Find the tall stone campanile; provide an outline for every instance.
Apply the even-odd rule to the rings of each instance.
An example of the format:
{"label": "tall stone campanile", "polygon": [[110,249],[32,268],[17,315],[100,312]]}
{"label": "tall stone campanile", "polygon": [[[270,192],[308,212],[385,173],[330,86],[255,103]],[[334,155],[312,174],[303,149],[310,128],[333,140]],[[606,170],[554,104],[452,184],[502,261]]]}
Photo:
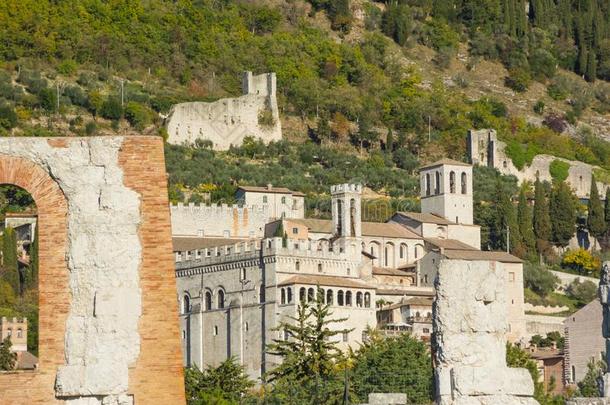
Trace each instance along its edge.
{"label": "tall stone campanile", "polygon": [[433,214],[459,224],[473,225],[473,174],[472,165],[449,159],[443,159],[420,169],[420,182],[421,212]]}

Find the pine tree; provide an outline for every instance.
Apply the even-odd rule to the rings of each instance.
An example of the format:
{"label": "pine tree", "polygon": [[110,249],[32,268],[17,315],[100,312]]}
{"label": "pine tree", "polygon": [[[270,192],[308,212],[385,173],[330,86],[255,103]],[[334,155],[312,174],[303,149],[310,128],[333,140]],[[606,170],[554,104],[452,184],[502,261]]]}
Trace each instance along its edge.
{"label": "pine tree", "polygon": [[16,295],[20,295],[21,291],[19,274],[18,270],[17,253],[17,247],[16,234],[12,228],[6,228],[4,231],[2,249],[2,262],[4,270],[4,278],[11,286]]}
{"label": "pine tree", "polygon": [[553,214],[551,218],[552,230],[552,240],[555,245],[562,247],[566,246],[575,233],[577,215],[575,197],[570,187],[564,182],[558,182],[553,187],[549,206],[550,210]]}
{"label": "pine tree", "polygon": [[342,355],[333,338],[343,333],[350,333],[349,329],[337,330],[331,330],[331,324],[343,322],[347,319],[328,319],[331,315],[329,304],[324,304],[323,291],[319,289],[313,304],[302,300],[298,307],[296,317],[289,316],[289,321],[282,321],[275,330],[283,333],[286,339],[275,339],[267,348],[267,353],[283,358],[281,364],[270,372],[268,381],[280,380],[285,378],[300,381],[311,379],[325,378],[333,374],[336,361],[340,359]]}
{"label": "pine tree", "polygon": [[607,232],[610,232],[610,187],[606,187],[605,200],[605,205],[604,210],[606,225]]}
{"label": "pine tree", "polygon": [[517,217],[518,215],[519,230],[522,236],[523,242],[528,254],[535,254],[536,250],[536,240],[533,229],[533,224],[531,208],[528,205],[524,187],[522,187],[519,195],[518,210]]}
{"label": "pine tree", "polygon": [[552,229],[548,202],[543,184],[542,184],[537,177],[535,184],[535,191],[534,202],[535,200],[533,221],[534,223],[534,232],[538,241],[547,242],[550,240]]}
{"label": "pine tree", "polygon": [[597,238],[601,237],[606,232],[606,224],[604,216],[604,208],[602,205],[599,195],[594,175],[592,176],[588,210],[588,228],[590,233]]}

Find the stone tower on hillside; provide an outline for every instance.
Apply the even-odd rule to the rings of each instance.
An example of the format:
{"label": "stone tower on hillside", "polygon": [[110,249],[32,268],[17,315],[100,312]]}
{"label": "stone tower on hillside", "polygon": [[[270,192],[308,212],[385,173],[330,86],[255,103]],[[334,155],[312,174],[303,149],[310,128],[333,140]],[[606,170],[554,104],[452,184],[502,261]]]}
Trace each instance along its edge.
{"label": "stone tower on hillside", "polygon": [[361,244],[362,233],[361,228],[361,200],[362,186],[359,184],[339,184],[331,187],[332,207],[332,212],[334,243],[338,244],[339,248],[345,251],[349,251],[355,254],[359,252]]}
{"label": "stone tower on hillside", "polygon": [[473,196],[472,165],[449,159],[443,159],[432,164],[425,166],[420,169],[421,212],[425,214],[433,214],[459,224],[473,225]]}

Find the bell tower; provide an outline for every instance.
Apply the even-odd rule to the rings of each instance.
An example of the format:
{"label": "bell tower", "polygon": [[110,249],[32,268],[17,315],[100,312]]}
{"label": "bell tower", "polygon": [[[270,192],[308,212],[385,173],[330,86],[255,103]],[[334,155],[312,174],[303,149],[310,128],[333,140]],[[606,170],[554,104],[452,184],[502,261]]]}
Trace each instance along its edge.
{"label": "bell tower", "polygon": [[450,159],[443,159],[432,164],[420,168],[420,184],[421,212],[433,214],[459,224],[473,225],[473,182],[472,165]]}

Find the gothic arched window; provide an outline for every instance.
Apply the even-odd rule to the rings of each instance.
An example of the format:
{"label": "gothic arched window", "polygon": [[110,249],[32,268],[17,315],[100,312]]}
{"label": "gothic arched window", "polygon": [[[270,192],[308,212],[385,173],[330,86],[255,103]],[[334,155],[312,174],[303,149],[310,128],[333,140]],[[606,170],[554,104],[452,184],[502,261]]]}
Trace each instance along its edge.
{"label": "gothic arched window", "polygon": [[212,309],[212,294],[210,291],[206,291],[205,294],[205,310],[209,310],[208,311]]}
{"label": "gothic arched window", "polygon": [[225,294],[224,290],[220,289],[218,290],[217,301],[217,308],[220,309],[224,308],[225,304]]}
{"label": "gothic arched window", "polygon": [[183,309],[182,313],[185,314],[189,313],[190,311],[190,296],[189,298],[188,294],[185,294],[183,298]]}
{"label": "gothic arched window", "polygon": [[435,174],[435,194],[440,194],[441,192],[441,177],[440,172],[437,171]]}
{"label": "gothic arched window", "polygon": [[425,176],[425,195],[428,196],[431,194],[431,180],[430,175],[428,172]]}

